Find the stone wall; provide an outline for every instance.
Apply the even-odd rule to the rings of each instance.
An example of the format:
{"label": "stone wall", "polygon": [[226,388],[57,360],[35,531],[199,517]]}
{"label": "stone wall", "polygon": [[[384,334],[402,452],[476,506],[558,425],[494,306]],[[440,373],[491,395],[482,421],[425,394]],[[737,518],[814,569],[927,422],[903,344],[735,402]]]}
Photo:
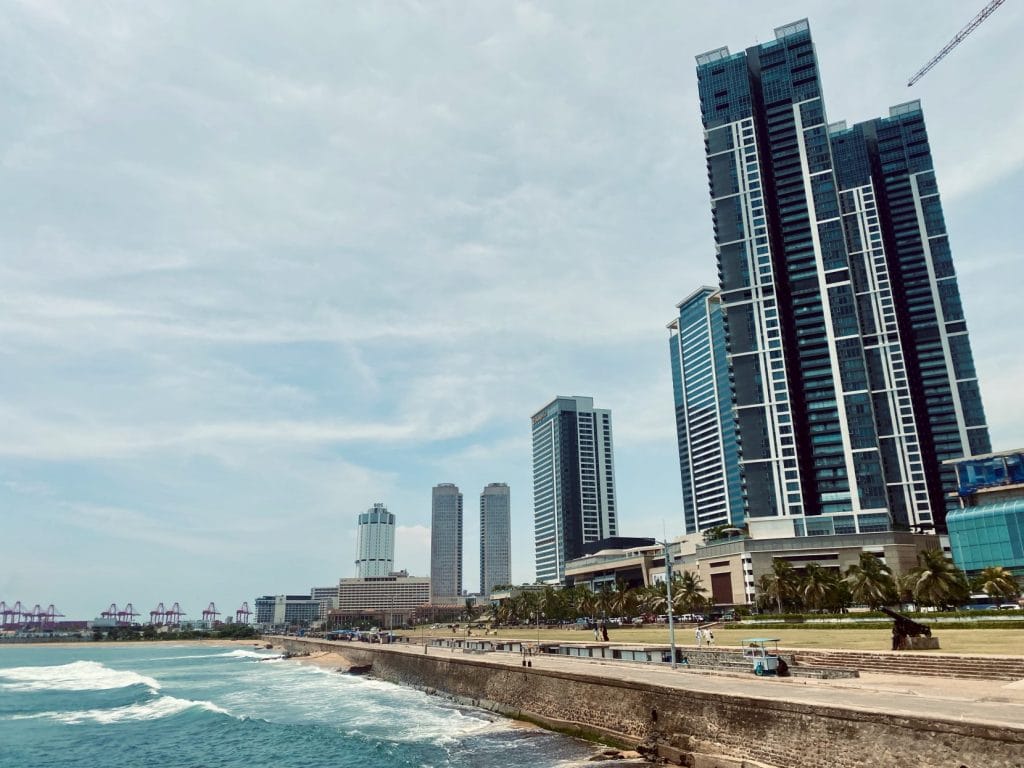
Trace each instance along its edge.
{"label": "stone wall", "polygon": [[[385,647],[348,643],[340,650],[352,664],[372,664],[374,675],[384,680],[439,691],[478,706],[568,732],[609,738],[620,743],[656,742],[672,747],[684,765],[708,764],[706,756],[716,755],[733,759],[733,765],[762,765],[780,768],[848,768],[898,766],[921,768],[1019,768],[1024,765],[1024,731],[836,708],[813,707],[797,703],[696,692],[593,675],[520,667],[497,667],[460,653],[406,654]],[[317,649],[340,651],[335,644],[287,640],[285,646],[295,651]]]}

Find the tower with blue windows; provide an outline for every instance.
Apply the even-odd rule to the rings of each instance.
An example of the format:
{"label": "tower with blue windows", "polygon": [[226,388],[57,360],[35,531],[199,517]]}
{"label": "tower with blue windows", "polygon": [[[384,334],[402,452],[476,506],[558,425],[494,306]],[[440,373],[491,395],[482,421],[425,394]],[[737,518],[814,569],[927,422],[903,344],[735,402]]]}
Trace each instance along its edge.
{"label": "tower with blue windows", "polygon": [[719,297],[724,326],[746,522],[759,537],[868,532],[893,529],[942,530],[954,473],[940,462],[990,448],[920,104],[915,102],[893,108],[889,116],[850,127],[827,122],[816,55],[806,19],[777,29],[774,40],[733,55],[724,47],[696,57],[720,285]]}
{"label": "tower with blue windows", "polygon": [[718,289],[703,286],[678,304],[678,316],[668,324],[683,499],[684,532],[690,534],[724,525],[741,527],[745,521],[737,435],[731,399],[724,321]]}

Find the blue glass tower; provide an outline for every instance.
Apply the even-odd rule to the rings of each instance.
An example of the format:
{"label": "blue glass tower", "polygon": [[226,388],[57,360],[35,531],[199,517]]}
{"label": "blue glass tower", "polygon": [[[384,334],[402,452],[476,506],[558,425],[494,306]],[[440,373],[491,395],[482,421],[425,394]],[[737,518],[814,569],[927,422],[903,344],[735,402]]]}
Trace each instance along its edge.
{"label": "blue glass tower", "polygon": [[668,324],[683,498],[684,531],[689,534],[723,525],[743,526],[744,512],[738,444],[731,399],[724,321],[718,290],[710,287],[702,287],[678,304],[679,316]]}
{"label": "blue glass tower", "polygon": [[895,107],[892,116],[850,129],[828,127],[810,28],[805,20],[776,29],[776,39],[734,55],[722,47],[696,58],[729,361],[748,522],[768,535],[805,535],[860,532],[898,527],[942,528],[945,512],[941,460],[988,447],[984,422],[919,106]]}
{"label": "blue glass tower", "polygon": [[591,397],[558,397],[532,416],[534,522],[536,578],[541,583],[560,583],[564,578],[566,562],[583,554],[583,545],[617,535],[617,516],[615,496],[611,416],[610,410],[595,408]]}

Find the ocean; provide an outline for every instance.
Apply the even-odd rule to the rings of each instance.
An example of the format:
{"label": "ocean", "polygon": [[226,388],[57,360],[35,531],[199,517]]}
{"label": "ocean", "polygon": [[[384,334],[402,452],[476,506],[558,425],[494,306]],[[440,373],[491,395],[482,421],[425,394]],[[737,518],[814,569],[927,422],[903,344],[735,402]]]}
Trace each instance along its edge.
{"label": "ocean", "polygon": [[486,711],[463,707],[445,699],[362,676],[351,676],[289,660],[267,659],[274,654],[251,647],[233,647],[168,644],[109,645],[85,643],[71,647],[37,646],[0,646],[0,768],[86,767],[112,765],[212,768],[350,766],[392,768],[535,768],[609,765],[612,761],[591,761],[600,751],[597,746],[534,728],[523,727]]}

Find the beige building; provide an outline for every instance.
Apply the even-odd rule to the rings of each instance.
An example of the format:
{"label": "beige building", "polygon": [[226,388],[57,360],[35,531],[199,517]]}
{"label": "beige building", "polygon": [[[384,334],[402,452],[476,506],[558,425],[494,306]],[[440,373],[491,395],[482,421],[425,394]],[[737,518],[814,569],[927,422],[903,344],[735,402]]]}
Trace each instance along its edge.
{"label": "beige building", "polygon": [[339,581],[337,609],[330,611],[332,623],[336,624],[363,618],[378,618],[381,626],[402,626],[420,608],[430,602],[430,577],[410,577],[403,571],[384,576],[361,578],[344,578]]}
{"label": "beige building", "polygon": [[[771,572],[775,560],[786,560],[797,571],[812,563],[844,573],[849,566],[858,563],[861,552],[870,552],[878,557],[898,575],[906,572],[917,565],[917,553],[925,549],[940,548],[939,536],[890,531],[886,532],[764,539],[738,536],[704,545],[698,536],[685,537],[671,543],[669,548],[674,571],[685,570],[697,573],[716,606],[729,607],[755,604],[755,584],[760,576]],[[595,554],[570,561],[566,564],[566,579],[599,590],[602,584],[622,581],[633,587],[649,585],[665,579],[664,549],[661,545],[621,550],[603,550]]]}

